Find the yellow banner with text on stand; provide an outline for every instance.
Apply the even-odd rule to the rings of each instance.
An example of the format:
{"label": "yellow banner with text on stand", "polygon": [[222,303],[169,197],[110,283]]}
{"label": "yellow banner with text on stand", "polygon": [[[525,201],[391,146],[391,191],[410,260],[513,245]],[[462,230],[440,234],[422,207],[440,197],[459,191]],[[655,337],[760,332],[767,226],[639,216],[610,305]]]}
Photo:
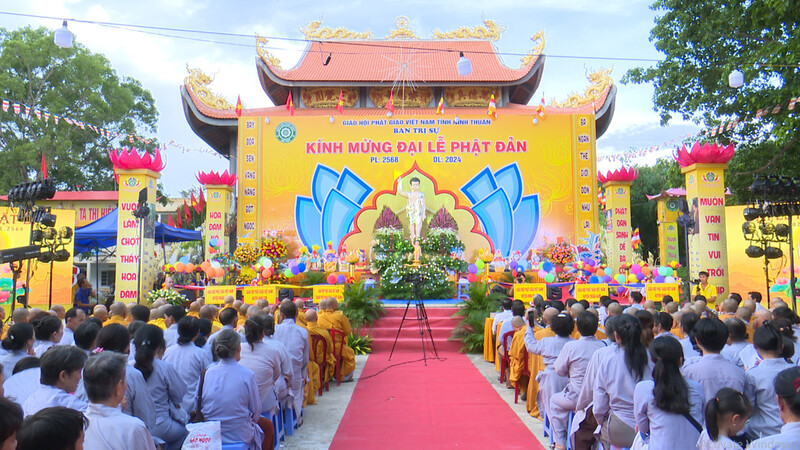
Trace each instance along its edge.
{"label": "yellow banner with text on stand", "polygon": [[343,293],[344,293],[344,285],[314,285],[312,289],[313,289],[313,301],[316,303],[323,299],[331,297],[335,298],[340,304],[344,299]]}
{"label": "yellow banner with text on stand", "polygon": [[528,307],[532,301],[534,296],[537,294],[541,295],[543,299],[547,299],[547,287],[545,283],[526,283],[522,284],[514,284],[514,299],[523,301]]}
{"label": "yellow banner with text on stand", "polygon": [[246,304],[254,304],[259,299],[264,299],[271,303],[275,303],[277,299],[277,287],[274,285],[265,285],[263,286],[250,286],[242,288],[243,299]]}
{"label": "yellow banner with text on stand", "polygon": [[597,302],[601,296],[608,296],[608,285],[604,283],[600,283],[598,284],[575,284],[575,299],[580,300],[586,300],[592,303]]}
{"label": "yellow banner with text on stand", "polygon": [[680,290],[680,283],[646,283],[646,298],[655,302],[661,302],[663,297],[666,295],[672,296],[673,300],[678,301]]}
{"label": "yellow banner with text on stand", "polygon": [[204,289],[205,300],[206,304],[220,304],[224,303],[224,298],[228,295],[236,296],[236,286],[209,286]]}

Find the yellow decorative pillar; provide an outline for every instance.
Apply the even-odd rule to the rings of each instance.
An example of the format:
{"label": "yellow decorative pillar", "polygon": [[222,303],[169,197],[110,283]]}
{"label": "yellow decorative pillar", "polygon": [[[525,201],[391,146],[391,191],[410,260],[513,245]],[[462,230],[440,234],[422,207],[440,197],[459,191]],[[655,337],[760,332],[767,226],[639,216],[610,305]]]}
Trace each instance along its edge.
{"label": "yellow decorative pillar", "polygon": [[708,144],[702,146],[695,144],[690,152],[684,147],[679,151],[677,159],[686,178],[687,201],[694,221],[694,226],[689,235],[689,277],[697,280],[699,271],[707,271],[709,275],[709,283],[717,286],[717,299],[724,299],[728,292],[728,269],[725,224],[725,196],[724,171],[728,166],[728,162],[735,151],[732,144],[726,147]]}
{"label": "yellow decorative pillar", "polygon": [[109,153],[119,185],[116,253],[117,257],[115,286],[116,300],[126,302],[135,301],[142,302],[155,281],[159,265],[154,261],[156,184],[165,165],[157,148],[154,157],[144,151],[141,156],[134,147],[130,151],[126,148],[119,150],[113,150]]}
{"label": "yellow decorative pillar", "polygon": [[605,192],[606,199],[606,253],[608,264],[615,273],[624,273],[620,270],[622,265],[631,263],[633,259],[633,254],[631,242],[631,215],[630,204],[631,186],[638,174],[637,170],[624,168],[609,172],[605,175],[598,174],[598,178],[601,182]]}
{"label": "yellow decorative pillar", "polygon": [[657,201],[657,219],[659,238],[659,259],[662,265],[666,265],[673,261],[680,261],[677,218],[679,214],[679,201],[677,197],[666,195],[660,195]]}
{"label": "yellow decorative pillar", "polygon": [[221,174],[214,172],[198,173],[197,178],[204,186],[206,190],[206,217],[204,227],[205,260],[211,259],[219,253],[227,253],[229,246],[229,241],[226,228],[229,219],[234,187],[236,183],[236,176],[229,174],[227,170]]}

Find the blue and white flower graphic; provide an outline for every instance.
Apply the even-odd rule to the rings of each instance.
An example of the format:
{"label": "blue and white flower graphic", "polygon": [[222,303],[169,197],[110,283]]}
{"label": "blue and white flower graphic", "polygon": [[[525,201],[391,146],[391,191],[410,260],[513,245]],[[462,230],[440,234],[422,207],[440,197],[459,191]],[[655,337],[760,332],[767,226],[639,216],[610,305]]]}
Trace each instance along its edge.
{"label": "blue and white flower graphic", "polygon": [[537,236],[540,224],[540,214],[539,193],[523,196],[523,179],[516,161],[494,172],[487,166],[461,187],[461,191],[473,205],[472,209],[480,221],[484,232],[492,241],[496,250],[507,256],[517,250],[526,252]]}
{"label": "blue and white flower graphic", "polygon": [[352,229],[354,219],[364,202],[374,189],[347,167],[343,168],[340,173],[322,164],[317,164],[312,180],[311,197],[301,196],[296,196],[295,215],[296,228],[303,246],[318,245],[324,249],[325,243],[331,241],[336,249],[341,239]]}

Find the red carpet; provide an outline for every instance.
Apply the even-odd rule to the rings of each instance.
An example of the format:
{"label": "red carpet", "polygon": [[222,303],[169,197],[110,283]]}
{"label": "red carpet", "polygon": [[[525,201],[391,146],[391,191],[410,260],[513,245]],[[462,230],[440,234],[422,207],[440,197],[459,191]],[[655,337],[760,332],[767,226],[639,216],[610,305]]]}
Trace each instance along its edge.
{"label": "red carpet", "polygon": [[[457,352],[461,346],[460,342],[449,342],[448,339],[451,335],[453,330],[459,322],[459,318],[453,318],[452,316],[458,309],[454,307],[434,307],[428,306],[426,308],[433,337],[438,351]],[[384,352],[388,355],[391,349],[400,326],[405,307],[388,307],[384,316],[374,322],[369,333],[373,340],[372,347],[374,352]],[[422,345],[419,333],[415,308],[412,306],[409,310],[397,341],[396,351],[408,350],[414,352],[419,352],[421,358]],[[425,346],[430,347],[429,339]],[[428,337],[427,329],[424,336]]]}
{"label": "red carpet", "polygon": [[478,449],[497,448],[543,449],[538,441],[464,354],[439,351],[444,361],[429,359],[427,368],[422,361],[410,362],[422,358],[421,351],[396,351],[391,361],[387,361],[389,352],[371,355],[367,361],[341,423],[331,445],[330,449],[431,449],[454,448]]}

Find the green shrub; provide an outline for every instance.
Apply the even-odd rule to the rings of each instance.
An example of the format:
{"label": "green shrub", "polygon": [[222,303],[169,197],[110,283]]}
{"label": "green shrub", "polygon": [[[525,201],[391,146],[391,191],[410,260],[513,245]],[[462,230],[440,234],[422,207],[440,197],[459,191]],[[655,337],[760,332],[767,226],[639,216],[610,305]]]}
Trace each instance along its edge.
{"label": "green shrub", "polygon": [[366,326],[369,326],[382,315],[385,314],[385,310],[379,298],[380,294],[380,289],[376,287],[364,289],[365,279],[361,281],[345,286],[344,293],[344,300],[339,308],[342,312],[349,320],[353,329],[359,329]]}
{"label": "green shrub", "polygon": [[483,352],[485,318],[489,318],[491,313],[499,309],[501,300],[506,297],[501,293],[490,293],[488,284],[481,282],[470,283],[469,292],[469,298],[459,304],[460,308],[453,316],[462,319],[453,331],[451,336],[448,340],[453,341],[460,340],[462,344],[461,351],[468,353]]}

